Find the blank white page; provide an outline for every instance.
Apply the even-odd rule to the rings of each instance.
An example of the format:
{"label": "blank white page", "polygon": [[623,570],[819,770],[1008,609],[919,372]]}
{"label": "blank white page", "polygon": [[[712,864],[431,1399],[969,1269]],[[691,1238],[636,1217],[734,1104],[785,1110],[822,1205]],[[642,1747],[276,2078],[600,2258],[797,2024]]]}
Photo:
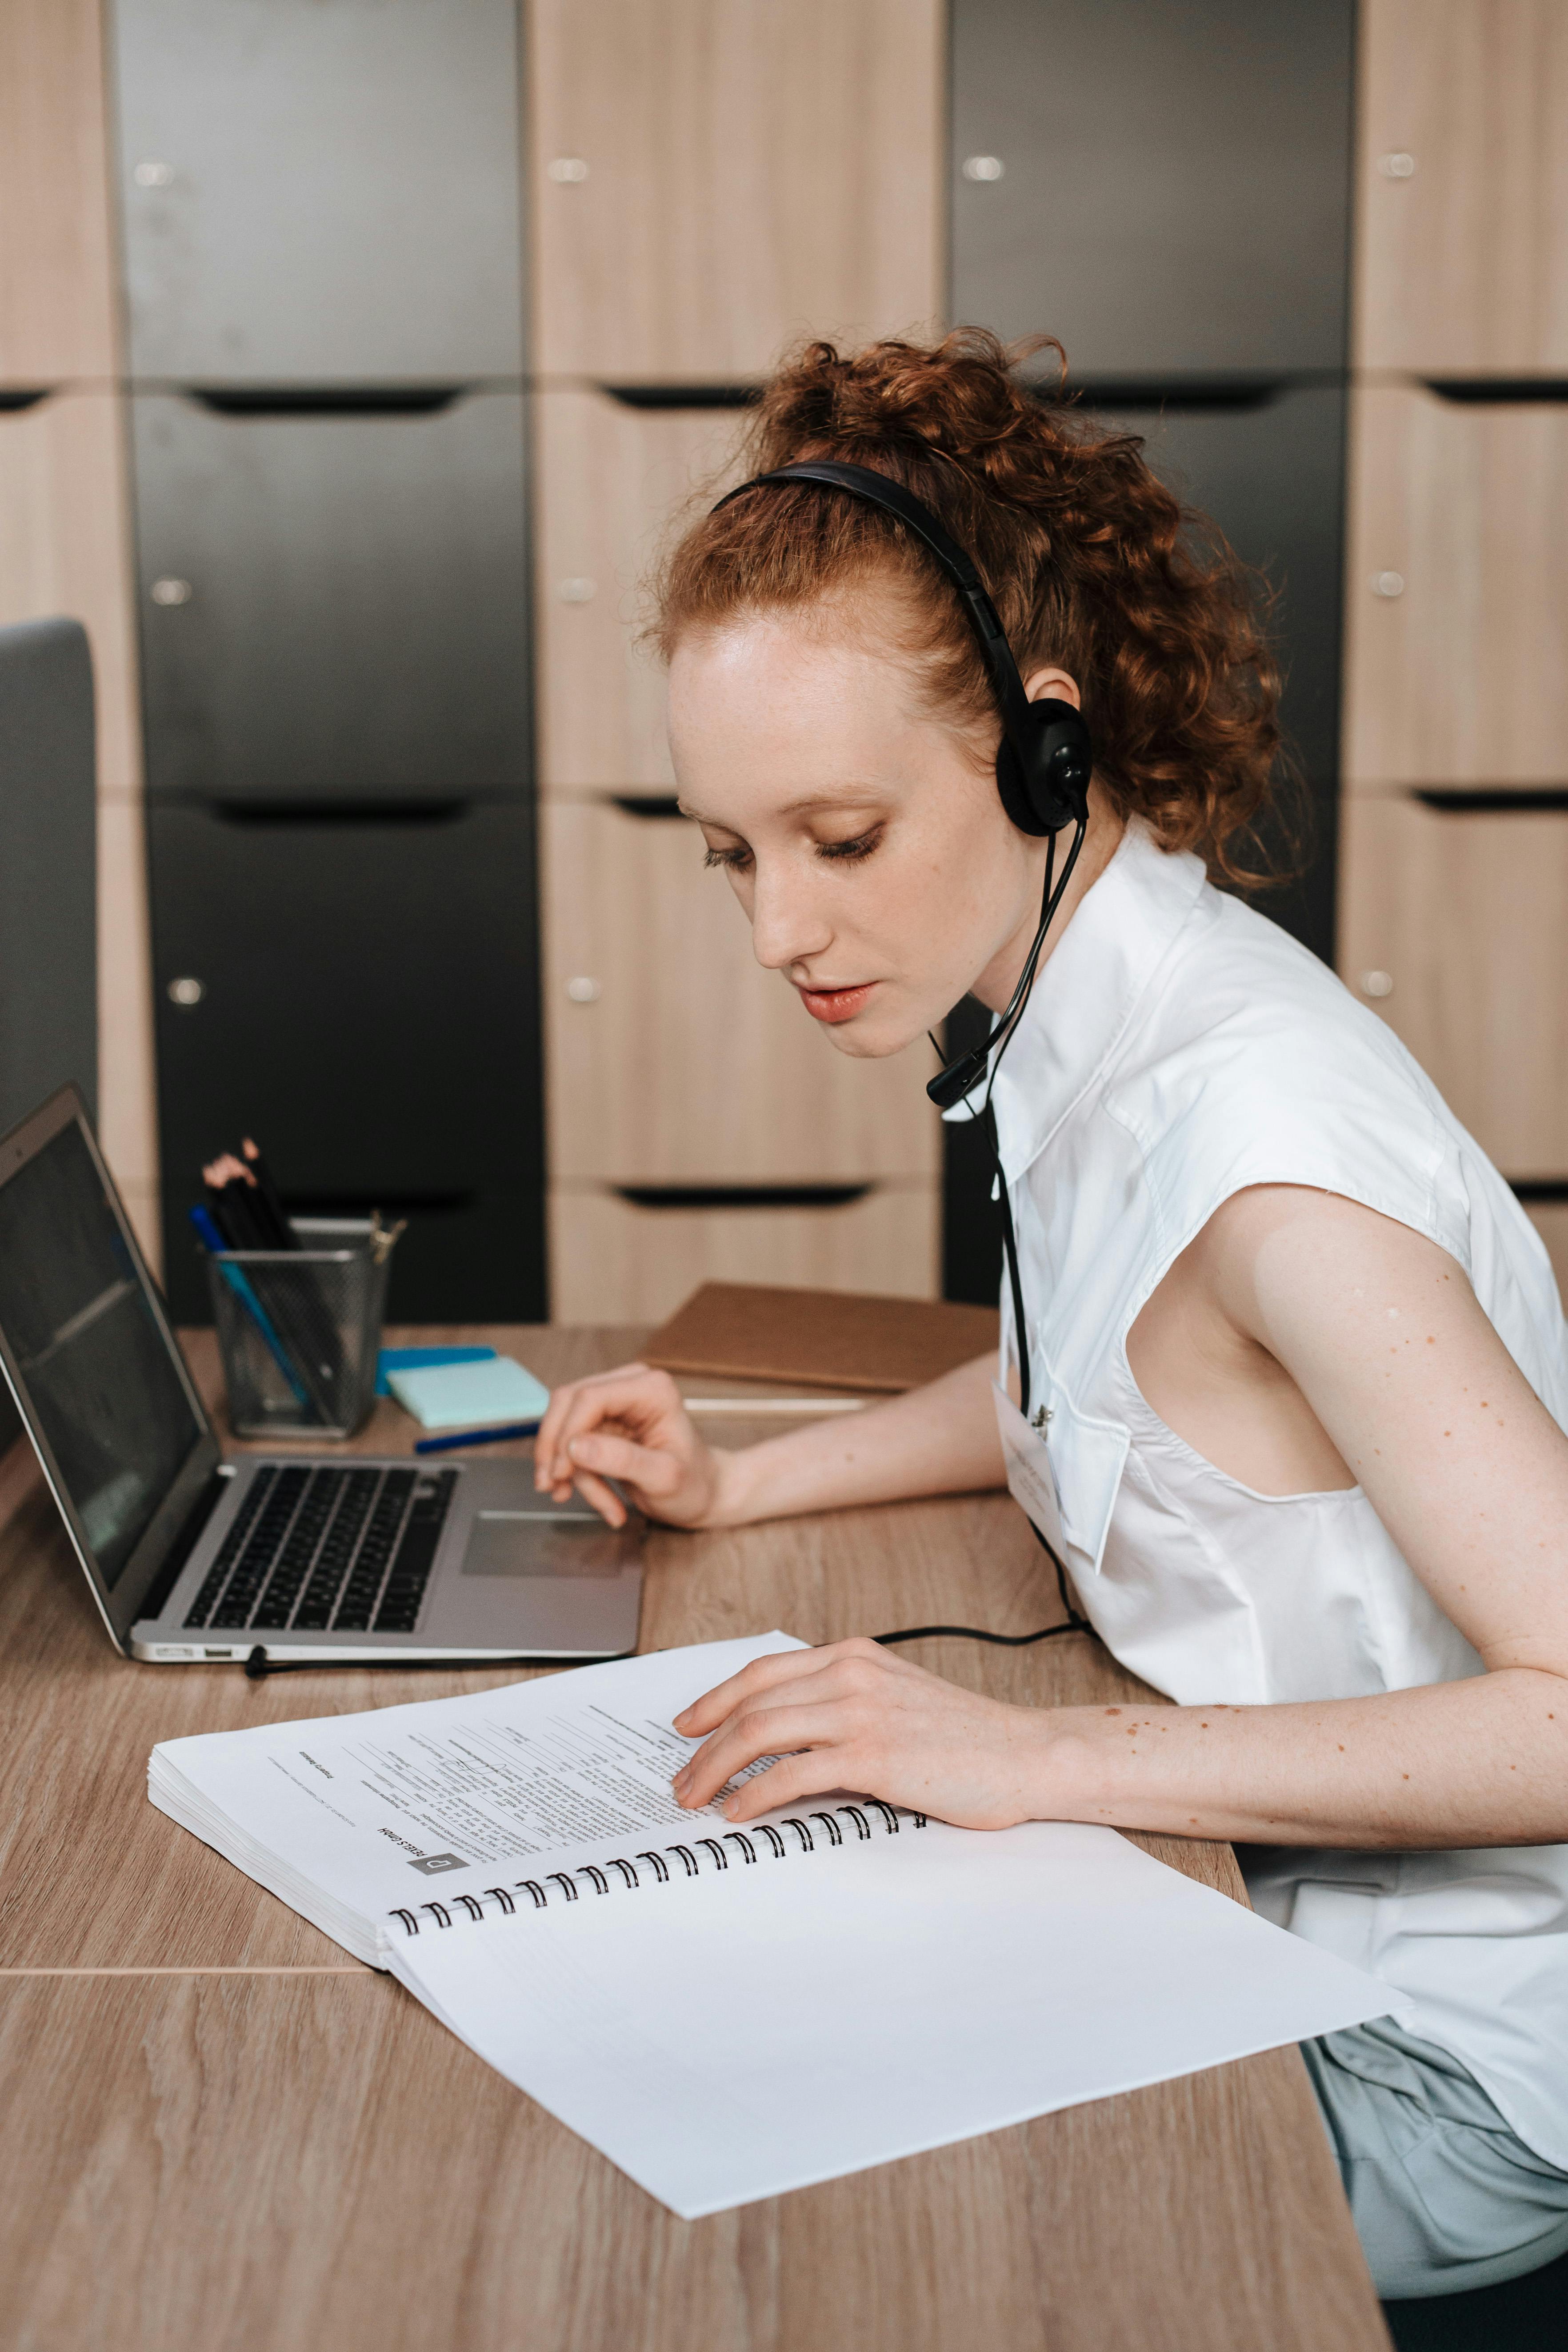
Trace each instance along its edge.
{"label": "blank white page", "polygon": [[988,1834],[903,1820],[900,1832],[731,1866],[722,1874],[621,1887],[510,1917],[489,1916],[393,1944],[393,1970],[474,2050],[675,2211],[689,2219],[1364,2020],[1391,2009],[1389,1988],[1155,1862],[1109,1829],[1038,1822]]}

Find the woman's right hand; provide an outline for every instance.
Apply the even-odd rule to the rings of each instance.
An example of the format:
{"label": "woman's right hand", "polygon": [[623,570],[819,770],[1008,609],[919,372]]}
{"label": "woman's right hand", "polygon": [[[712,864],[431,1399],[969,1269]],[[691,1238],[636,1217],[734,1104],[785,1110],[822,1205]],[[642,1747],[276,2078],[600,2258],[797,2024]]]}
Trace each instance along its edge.
{"label": "woman's right hand", "polygon": [[733,1457],[709,1447],[697,1433],[670,1375],[637,1362],[559,1387],[553,1392],[535,1442],[535,1487],[559,1502],[567,1499],[574,1488],[615,1528],[626,1524],[626,1509],[606,1479],[616,1478],[647,1517],[687,1528],[714,1524],[724,1467]]}

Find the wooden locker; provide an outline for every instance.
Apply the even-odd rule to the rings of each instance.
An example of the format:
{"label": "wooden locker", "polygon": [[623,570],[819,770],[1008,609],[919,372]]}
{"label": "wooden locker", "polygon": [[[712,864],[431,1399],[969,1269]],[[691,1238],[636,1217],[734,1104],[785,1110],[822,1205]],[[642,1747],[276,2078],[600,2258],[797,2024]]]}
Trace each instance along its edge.
{"label": "wooden locker", "polygon": [[941,1126],[923,1087],[935,1065],[923,1040],[889,1060],[854,1060],[839,1054],[805,1013],[785,978],[755,963],[748,925],[722,872],[704,870],[702,838],[688,821],[603,803],[555,802],[541,810],[547,1104],[552,1180],[765,1184],[936,1177]]}
{"label": "wooden locker", "polygon": [[1559,0],[1363,0],[1357,202],[1356,356],[1359,365],[1432,375],[1520,375],[1568,372],[1568,12]]}
{"label": "wooden locker", "polygon": [[1349,985],[1388,1021],[1500,1169],[1513,1179],[1553,1179],[1568,1171],[1568,809],[1492,812],[1433,809],[1411,796],[1348,800],[1342,816],[1340,968]]}
{"label": "wooden locker", "polygon": [[110,379],[116,374],[116,290],[111,233],[100,0],[9,0],[0,11],[0,383],[41,387],[74,378]]}
{"label": "wooden locker", "polygon": [[739,477],[729,459],[744,432],[744,414],[732,409],[631,406],[597,390],[560,390],[543,392],[535,402],[537,603],[540,775],[542,789],[673,790],[666,740],[663,667],[636,642],[644,613],[644,583],[662,546],[701,505]]}
{"label": "wooden locker", "polygon": [[554,1319],[571,1323],[658,1322],[666,1318],[702,1281],[717,1280],[860,1290],[897,1296],[935,1297],[938,1290],[938,1192],[934,1183],[876,1189],[864,1198],[843,1205],[798,1209],[647,1209],[605,1192],[556,1191],[550,1204],[551,1292]]}
{"label": "wooden locker", "polygon": [[763,375],[786,341],[809,331],[851,341],[930,324],[939,306],[942,241],[943,10],[937,0],[534,0],[528,75],[535,265],[534,367],[542,374],[726,381]]}
{"label": "wooden locker", "polygon": [[1348,784],[1533,785],[1568,778],[1568,404],[1453,401],[1420,387],[1364,388],[1353,396],[1347,599],[1345,772]]}

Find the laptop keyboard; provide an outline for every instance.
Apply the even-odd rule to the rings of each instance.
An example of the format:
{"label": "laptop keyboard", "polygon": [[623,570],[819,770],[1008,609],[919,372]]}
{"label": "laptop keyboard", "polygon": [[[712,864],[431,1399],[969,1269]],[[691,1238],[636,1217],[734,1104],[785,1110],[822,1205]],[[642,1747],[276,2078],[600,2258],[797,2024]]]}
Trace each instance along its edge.
{"label": "laptop keyboard", "polygon": [[429,1475],[416,1469],[268,1465],[258,1473],[227,1531],[184,1622],[188,1630],[413,1633],[458,1478],[455,1469]]}

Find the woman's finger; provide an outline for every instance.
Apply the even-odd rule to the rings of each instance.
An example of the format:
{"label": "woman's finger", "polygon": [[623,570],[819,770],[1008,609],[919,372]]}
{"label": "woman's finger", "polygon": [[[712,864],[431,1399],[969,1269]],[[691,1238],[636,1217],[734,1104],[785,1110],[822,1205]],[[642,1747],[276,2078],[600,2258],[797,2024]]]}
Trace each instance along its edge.
{"label": "woman's finger", "polygon": [[858,1785],[858,1777],[841,1748],[825,1746],[782,1758],[765,1771],[752,1778],[722,1801],[723,1816],[740,1825],[765,1813],[804,1802],[810,1798]]}
{"label": "woman's finger", "polygon": [[563,1465],[563,1447],[570,1435],[635,1404],[640,1392],[646,1400],[647,1381],[660,1378],[641,1363],[635,1363],[564,1386],[554,1392],[542,1422],[535,1445],[536,1478],[541,1485],[571,1474]]}
{"label": "woman's finger", "polygon": [[[614,1490],[584,1471],[574,1480],[575,1491],[616,1529],[626,1525],[628,1516],[625,1505]],[[569,1485],[556,1499],[566,1500],[574,1490]]]}
{"label": "woman's finger", "polygon": [[621,1480],[655,1497],[673,1493],[680,1479],[680,1468],[668,1452],[648,1448],[625,1437],[602,1430],[570,1441],[567,1450],[574,1468]]}
{"label": "woman's finger", "polygon": [[536,1443],[536,1452],[541,1459],[554,1448],[566,1415],[584,1385],[583,1381],[562,1382],[552,1390],[542,1421]]}
{"label": "woman's finger", "polygon": [[673,1785],[679,1803],[689,1810],[707,1804],[731,1780],[762,1758],[846,1740],[858,1727],[841,1702],[819,1701],[814,1704],[788,1705],[743,1711],[733,1717],[703,1745],[676,1777]]}
{"label": "woman's finger", "polygon": [[645,1372],[637,1380],[584,1386],[563,1417],[554,1442],[557,1459],[563,1458],[573,1439],[610,1424],[643,1436],[673,1430],[679,1424],[680,1401],[667,1375]]}
{"label": "woman's finger", "polygon": [[882,1667],[897,1664],[877,1643],[863,1636],[844,1642],[815,1648],[772,1654],[757,1660],[698,1698],[674,1718],[674,1727],[687,1737],[700,1738],[715,1728],[740,1707],[774,1687],[818,1672],[850,1658]]}

